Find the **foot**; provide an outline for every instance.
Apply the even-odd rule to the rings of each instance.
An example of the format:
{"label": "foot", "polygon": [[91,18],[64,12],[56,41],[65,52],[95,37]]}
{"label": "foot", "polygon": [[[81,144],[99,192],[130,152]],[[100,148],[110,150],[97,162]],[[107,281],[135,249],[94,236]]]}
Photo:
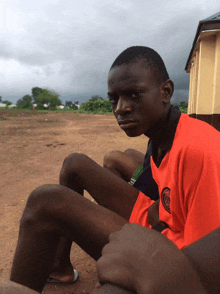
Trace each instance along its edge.
{"label": "foot", "polygon": [[53,270],[53,271],[49,276],[49,277],[57,280],[63,283],[68,283],[73,280],[74,280],[76,273],[77,272],[74,272],[72,265],[68,266],[69,267],[63,268],[59,267],[59,268]]}

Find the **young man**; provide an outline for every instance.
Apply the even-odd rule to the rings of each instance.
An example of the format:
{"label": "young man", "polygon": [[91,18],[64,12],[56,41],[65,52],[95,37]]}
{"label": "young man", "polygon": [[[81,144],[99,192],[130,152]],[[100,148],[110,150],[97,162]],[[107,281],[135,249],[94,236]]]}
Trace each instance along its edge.
{"label": "young man", "polygon": [[[69,259],[69,252],[72,241],[76,243],[96,260],[101,256],[102,249],[108,242],[108,238],[111,233],[118,231],[128,222],[134,222],[152,228],[161,232],[177,245],[180,249],[192,243],[219,226],[220,222],[220,182],[220,157],[218,149],[220,142],[219,132],[209,125],[180,113],[178,109],[171,107],[170,101],[174,88],[161,58],[154,50],[146,47],[131,47],[120,54],[111,67],[108,78],[109,98],[112,103],[113,112],[120,126],[128,136],[134,137],[144,134],[151,139],[144,162],[144,171],[140,180],[143,185],[143,190],[139,190],[125,182],[116,175],[98,165],[84,154],[72,154],[65,159],[60,176],[60,185],[45,185],[36,189],[31,193],[21,220],[19,239],[14,259],[11,276],[11,280],[41,292],[49,275],[67,282],[74,278],[73,269]],[[99,205],[97,205],[82,197],[85,188]],[[159,206],[159,218],[152,217],[151,212],[156,210]]]}

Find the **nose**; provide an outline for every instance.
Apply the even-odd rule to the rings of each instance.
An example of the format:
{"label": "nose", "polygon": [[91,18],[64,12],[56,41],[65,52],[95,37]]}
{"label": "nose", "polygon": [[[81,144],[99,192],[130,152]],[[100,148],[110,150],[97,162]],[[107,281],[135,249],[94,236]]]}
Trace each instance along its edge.
{"label": "nose", "polygon": [[131,106],[129,102],[130,101],[128,101],[124,98],[123,97],[119,97],[115,111],[115,114],[120,115],[121,115],[131,112]]}

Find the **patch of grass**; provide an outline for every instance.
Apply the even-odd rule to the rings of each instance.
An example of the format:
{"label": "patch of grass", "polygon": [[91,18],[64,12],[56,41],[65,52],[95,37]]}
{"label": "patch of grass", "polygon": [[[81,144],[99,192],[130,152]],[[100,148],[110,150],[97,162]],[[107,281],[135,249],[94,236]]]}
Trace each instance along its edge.
{"label": "patch of grass", "polygon": [[103,114],[107,115],[106,114],[112,115],[114,113],[112,112],[100,110],[92,110],[94,111],[85,110],[82,108],[83,109],[79,108],[81,109],[77,110],[78,113],[85,113],[92,114],[96,114],[105,115]]}
{"label": "patch of grass", "polygon": [[[42,113],[46,114],[50,112],[49,110],[36,110],[36,114],[38,111],[38,113]],[[52,111],[52,110],[51,109],[51,111]]]}
{"label": "patch of grass", "polygon": [[78,108],[77,110],[72,109],[68,108],[70,109],[56,109],[55,112],[59,113],[63,113],[68,112],[68,113],[72,112],[75,113],[79,113],[79,112]]}

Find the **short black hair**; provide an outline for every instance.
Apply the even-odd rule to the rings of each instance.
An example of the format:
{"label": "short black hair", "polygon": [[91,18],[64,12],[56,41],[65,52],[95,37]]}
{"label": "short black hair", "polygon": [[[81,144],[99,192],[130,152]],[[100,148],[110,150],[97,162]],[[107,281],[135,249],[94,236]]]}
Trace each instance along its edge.
{"label": "short black hair", "polygon": [[149,68],[153,73],[158,83],[160,84],[166,81],[169,77],[164,63],[161,57],[156,51],[151,48],[143,46],[132,46],[123,51],[115,60],[112,65],[110,69],[110,70],[115,67],[123,65],[127,65],[134,62],[142,61],[146,64],[146,68]]}

